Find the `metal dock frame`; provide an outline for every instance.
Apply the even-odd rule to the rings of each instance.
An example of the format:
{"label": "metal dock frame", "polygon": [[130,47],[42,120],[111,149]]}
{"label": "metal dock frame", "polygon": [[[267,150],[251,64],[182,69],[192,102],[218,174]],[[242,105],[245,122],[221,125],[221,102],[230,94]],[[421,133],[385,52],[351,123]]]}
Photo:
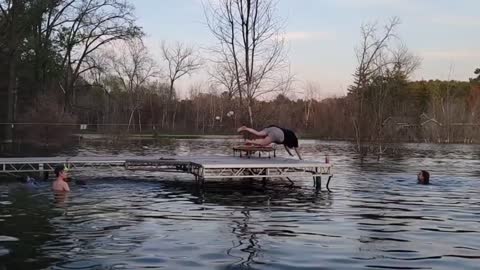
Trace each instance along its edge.
{"label": "metal dock frame", "polygon": [[33,158],[0,158],[0,174],[6,174],[13,175],[23,173],[38,173],[38,177],[48,178],[48,173],[53,172],[56,166],[60,165],[64,165],[67,170],[80,171],[84,171],[94,169],[111,169],[119,167],[124,167],[125,163],[125,160],[116,158],[99,158],[91,157],[85,158],[53,157],[40,158],[35,157]]}
{"label": "metal dock frame", "polygon": [[321,190],[322,177],[328,177],[326,187],[329,191],[329,185],[333,176],[331,164],[327,164],[316,161],[303,161],[281,158],[272,159],[264,158],[252,158],[248,159],[228,156],[212,156],[208,157],[180,157],[164,158],[132,157],[128,158],[114,157],[73,157],[37,158],[0,158],[0,173],[7,174],[30,173],[37,173],[41,176],[48,177],[48,172],[52,172],[57,165],[62,164],[71,171],[83,171],[95,169],[112,169],[122,167],[129,170],[175,173],[187,173],[193,175],[198,183],[203,185],[206,179],[232,179],[261,178],[265,181],[269,178],[286,178],[293,184],[292,177],[313,177],[313,184],[317,190]]}

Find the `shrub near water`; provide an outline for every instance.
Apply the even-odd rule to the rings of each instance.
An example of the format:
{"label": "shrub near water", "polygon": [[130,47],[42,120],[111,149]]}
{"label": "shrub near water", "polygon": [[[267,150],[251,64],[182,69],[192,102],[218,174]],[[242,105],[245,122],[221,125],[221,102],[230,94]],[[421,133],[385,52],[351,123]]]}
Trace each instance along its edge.
{"label": "shrub near water", "polygon": [[23,114],[19,116],[18,124],[16,128],[16,137],[20,142],[25,143],[48,145],[54,145],[66,143],[76,128],[76,118],[71,114],[64,111],[64,108],[53,95],[43,94],[36,97],[32,107],[26,110]]}

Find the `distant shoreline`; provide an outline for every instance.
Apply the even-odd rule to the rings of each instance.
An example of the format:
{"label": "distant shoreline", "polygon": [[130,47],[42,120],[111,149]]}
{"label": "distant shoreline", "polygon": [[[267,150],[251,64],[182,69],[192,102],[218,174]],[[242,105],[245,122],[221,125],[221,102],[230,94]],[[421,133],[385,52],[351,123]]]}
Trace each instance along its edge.
{"label": "distant shoreline", "polygon": [[[231,135],[225,134],[204,134],[200,135],[194,134],[131,134],[106,134],[86,133],[84,134],[73,134],[73,136],[82,140],[106,140],[104,139],[113,140],[117,139],[120,140],[124,139],[131,140],[144,140],[167,139],[242,139],[242,135],[232,134]],[[480,144],[479,142],[462,142],[458,141],[446,142],[422,141],[392,141],[388,142],[383,142],[383,144],[396,144],[407,143],[430,144],[446,145],[450,144],[471,145],[476,145]],[[299,140],[310,140],[333,141],[342,141],[355,143],[355,138],[325,138],[309,134],[299,135]],[[362,143],[368,144],[375,143],[370,141],[365,141]]]}
{"label": "distant shoreline", "polygon": [[114,139],[118,138],[119,139],[179,139],[227,139],[242,138],[238,135],[218,135],[212,134],[206,135],[184,134],[156,134],[158,135],[152,134],[128,134],[123,135],[111,134],[94,134],[91,133],[87,134],[73,134],[73,136],[79,138],[89,140]]}

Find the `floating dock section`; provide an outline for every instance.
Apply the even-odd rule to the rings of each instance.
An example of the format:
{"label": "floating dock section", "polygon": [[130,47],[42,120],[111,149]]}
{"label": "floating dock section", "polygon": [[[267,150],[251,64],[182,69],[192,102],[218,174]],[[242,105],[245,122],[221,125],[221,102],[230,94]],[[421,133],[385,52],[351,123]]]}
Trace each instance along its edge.
{"label": "floating dock section", "polygon": [[333,176],[332,165],[316,161],[299,160],[287,158],[246,158],[227,156],[187,156],[181,157],[177,156],[153,158],[149,157],[97,157],[61,157],[9,158],[0,158],[0,173],[5,174],[34,173],[44,173],[53,172],[55,166],[62,164],[72,171],[82,171],[98,169],[110,169],[122,167],[127,170],[184,173],[192,174],[198,183],[203,184],[206,179],[227,179],[260,178],[264,180],[268,178],[284,178],[289,180],[300,177],[313,177],[313,183],[317,188],[321,188],[321,177],[328,177],[327,188],[328,189],[330,181]]}

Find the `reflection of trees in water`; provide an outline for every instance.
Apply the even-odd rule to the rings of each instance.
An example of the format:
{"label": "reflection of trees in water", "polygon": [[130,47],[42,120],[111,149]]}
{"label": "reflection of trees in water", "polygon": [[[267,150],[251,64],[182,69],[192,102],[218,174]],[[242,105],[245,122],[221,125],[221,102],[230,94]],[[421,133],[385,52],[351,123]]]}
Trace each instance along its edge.
{"label": "reflection of trees in water", "polygon": [[[227,250],[228,255],[239,259],[239,261],[225,268],[228,269],[235,269],[238,267],[241,269],[251,269],[251,264],[262,263],[255,260],[260,257],[263,250],[261,243],[262,235],[295,237],[296,235],[295,231],[277,230],[271,230],[267,228],[261,229],[256,229],[254,225],[261,225],[260,221],[254,219],[251,214],[252,210],[246,207],[239,212],[244,216],[240,219],[232,219],[232,233],[237,239],[237,241],[232,243],[232,247]],[[320,203],[319,206],[331,205],[331,193],[313,193],[316,194],[308,199],[309,202],[313,202]],[[267,206],[268,211],[288,211],[288,209],[279,210],[274,207]],[[236,256],[234,253],[235,250],[239,250],[247,256]],[[308,211],[312,208],[304,209],[301,211]]]}
{"label": "reflection of trees in water", "polygon": [[189,200],[197,204],[214,204],[231,208],[230,222],[231,232],[237,239],[232,242],[232,246],[225,251],[231,257],[236,259],[236,262],[225,267],[225,269],[251,269],[251,264],[262,263],[257,261],[263,250],[261,243],[263,235],[296,237],[296,231],[277,229],[269,229],[267,224],[262,220],[257,218],[255,214],[260,213],[263,218],[267,213],[278,212],[286,212],[290,213],[299,212],[321,212],[332,206],[334,193],[324,192],[317,192],[314,187],[291,186],[289,181],[275,179],[270,181],[265,188],[260,180],[228,180],[207,182],[203,188],[199,188],[195,183],[179,181],[162,181],[163,188],[175,193],[186,193],[194,196],[186,196]]}
{"label": "reflection of trees in water", "polygon": [[[235,265],[239,264],[244,267],[249,268],[250,264],[255,262],[254,260],[262,250],[256,232],[252,230],[249,223],[251,218],[249,210],[243,210],[239,211],[245,216],[240,220],[232,220],[232,233],[237,237],[238,241],[232,243],[233,245],[231,248],[227,249],[227,254],[232,257],[236,258],[239,260]],[[247,254],[247,258],[237,256],[232,253],[239,248],[242,247],[240,251]],[[231,268],[234,266],[230,266],[226,268]]]}
{"label": "reflection of trees in water", "polygon": [[0,235],[18,238],[18,241],[1,243],[2,247],[7,248],[10,252],[6,255],[0,257],[0,269],[44,269],[56,261],[49,257],[49,253],[42,251],[41,248],[45,243],[54,239],[54,228],[49,224],[49,219],[56,215],[55,211],[52,211],[50,203],[47,195],[20,189],[11,189],[7,198],[12,204],[0,206],[0,215],[4,220],[0,222]]}
{"label": "reflection of trees in water", "polygon": [[[358,248],[362,253],[361,259],[374,261],[379,255],[390,250],[412,252],[410,241],[404,236],[411,228],[413,220],[420,220],[424,217],[415,216],[409,205],[422,204],[422,198],[414,198],[405,196],[402,192],[396,191],[394,186],[388,181],[378,181],[376,185],[371,181],[364,181],[365,187],[356,189],[352,191],[353,198],[350,203],[349,207],[356,218],[356,225],[358,232]],[[385,256],[394,256],[391,254],[385,253]],[[391,265],[384,265],[387,269]]]}
{"label": "reflection of trees in water", "polygon": [[[238,206],[247,207],[247,209],[256,210],[265,208],[269,211],[298,211],[303,212],[328,207],[330,207],[333,202],[334,193],[324,192],[317,192],[314,187],[308,181],[306,186],[299,186],[300,182],[296,186],[291,186],[289,181],[281,179],[275,179],[269,180],[267,185],[263,186],[261,180],[251,179],[246,179],[242,180],[207,181],[203,187],[199,187],[194,181],[161,181],[162,188],[176,193],[190,194],[194,196],[186,196],[186,198],[194,203],[199,204],[209,203],[224,206]],[[295,203],[293,206],[289,203]]]}

